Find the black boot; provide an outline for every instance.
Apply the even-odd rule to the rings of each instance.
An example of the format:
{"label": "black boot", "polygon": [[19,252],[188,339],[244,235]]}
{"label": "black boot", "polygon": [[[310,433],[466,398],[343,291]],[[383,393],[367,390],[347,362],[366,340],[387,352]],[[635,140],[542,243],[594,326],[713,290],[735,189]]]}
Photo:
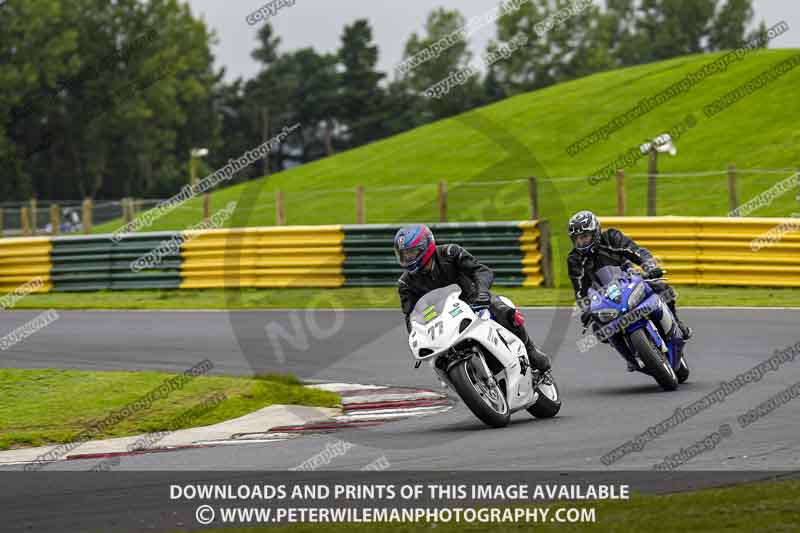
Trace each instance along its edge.
{"label": "black boot", "polygon": [[532,368],[542,373],[544,373],[551,369],[551,364],[549,358],[545,353],[538,349],[529,336],[525,344],[525,345]]}
{"label": "black boot", "polygon": [[672,313],[676,323],[682,334],[684,341],[689,340],[693,333],[692,329],[688,326],[683,323],[678,316],[677,313],[674,301],[670,301],[668,305],[670,310]]}
{"label": "black boot", "polygon": [[551,369],[549,357],[536,347],[524,326],[524,322],[515,320],[516,310],[504,304],[499,304],[495,301],[496,311],[496,315],[500,320],[497,321],[506,328],[524,343],[532,369],[543,374]]}

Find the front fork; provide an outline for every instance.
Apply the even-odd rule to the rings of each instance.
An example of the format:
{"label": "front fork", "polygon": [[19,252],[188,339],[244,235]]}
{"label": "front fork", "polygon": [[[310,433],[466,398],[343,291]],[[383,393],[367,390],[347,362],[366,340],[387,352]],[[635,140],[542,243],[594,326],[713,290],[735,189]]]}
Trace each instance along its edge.
{"label": "front fork", "polygon": [[[434,361],[432,365],[440,380],[442,386],[456,392],[455,388],[449,377],[449,370],[462,361],[481,355],[472,347],[469,351],[457,352],[450,352],[440,356]],[[483,362],[483,368],[487,370],[487,375],[492,375],[488,370],[482,357],[480,358]]]}
{"label": "front fork", "polygon": [[627,361],[638,365],[636,356],[628,341],[627,334],[627,330],[625,334],[619,335],[621,334],[614,335],[609,338],[609,342],[620,355]]}
{"label": "front fork", "polygon": [[660,306],[661,316],[659,321],[660,331],[651,332],[658,334],[662,340],[661,347],[662,351],[666,352],[669,362],[673,369],[677,369],[683,356],[683,351],[684,339],[678,327],[677,321],[666,303],[660,298]]}
{"label": "front fork", "polygon": [[[675,369],[679,366],[682,355],[680,348],[682,345],[682,339],[676,338],[674,330],[677,326],[671,315],[665,312],[662,301],[662,318],[659,322],[660,330],[653,320],[649,318],[628,328],[625,333],[629,334],[636,330],[644,328],[659,351],[666,356],[672,368]],[[635,355],[633,349],[628,340],[627,334],[625,341],[629,352]],[[669,326],[668,333],[666,336],[663,332],[665,326]]]}

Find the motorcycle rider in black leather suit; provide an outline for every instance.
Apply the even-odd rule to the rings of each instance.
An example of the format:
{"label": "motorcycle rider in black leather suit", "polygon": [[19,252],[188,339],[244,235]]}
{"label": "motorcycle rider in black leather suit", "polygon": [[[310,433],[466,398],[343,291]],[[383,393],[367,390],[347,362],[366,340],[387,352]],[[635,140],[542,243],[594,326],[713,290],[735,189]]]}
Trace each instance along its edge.
{"label": "motorcycle rider in black leather suit", "polygon": [[[675,304],[674,291],[666,282],[653,280],[663,277],[664,273],[648,250],[638,245],[618,229],[612,228],[602,231],[599,221],[592,211],[580,211],[571,217],[568,226],[568,231],[573,244],[573,248],[567,258],[568,273],[574,289],[583,326],[587,327],[592,320],[591,314],[585,302],[595,272],[604,266],[618,266],[627,270],[633,263],[644,269],[644,277],[652,288],[667,304],[686,341],[692,336],[692,330],[679,319]],[[632,353],[618,332],[601,342],[610,342],[628,362],[628,369],[633,372],[637,367]],[[600,325],[593,323],[596,333]]]}
{"label": "motorcycle rider in black leather suit", "polygon": [[453,284],[459,285],[462,291],[461,299],[473,306],[488,307],[495,321],[510,331],[524,342],[532,368],[543,375],[551,369],[549,357],[535,346],[524,326],[524,319],[519,311],[507,305],[499,298],[490,292],[494,277],[492,270],[479,262],[464,248],[456,244],[435,245],[433,235],[427,226],[418,224],[403,227],[397,233],[394,240],[395,252],[399,262],[406,270],[398,281],[399,296],[408,331],[411,330],[410,315],[419,299],[430,291]]}

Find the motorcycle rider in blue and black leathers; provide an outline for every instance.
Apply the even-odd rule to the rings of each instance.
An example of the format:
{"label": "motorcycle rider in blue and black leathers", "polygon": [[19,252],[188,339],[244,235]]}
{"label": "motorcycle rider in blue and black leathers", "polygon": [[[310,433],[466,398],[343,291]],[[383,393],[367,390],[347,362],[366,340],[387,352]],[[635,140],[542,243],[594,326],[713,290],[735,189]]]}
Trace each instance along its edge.
{"label": "motorcycle rider in blue and black leathers", "polygon": [[[667,283],[653,280],[663,277],[664,273],[648,250],[638,245],[618,229],[612,228],[602,231],[598,218],[590,211],[580,211],[571,217],[568,224],[568,231],[573,244],[573,248],[567,258],[568,273],[574,288],[583,326],[587,327],[592,320],[590,309],[584,302],[594,279],[594,273],[601,268],[608,266],[618,266],[627,270],[633,263],[644,269],[644,277],[653,290],[666,302],[686,341],[692,336],[692,330],[679,319],[675,304],[675,293]],[[601,342],[609,342],[628,362],[628,369],[632,371],[638,368],[627,344],[623,339],[621,333],[618,332],[607,339],[603,338]],[[595,322],[593,326],[596,334],[600,326]]]}
{"label": "motorcycle rider in blue and black leathers", "polygon": [[398,281],[399,296],[408,331],[411,331],[410,315],[419,299],[430,291],[453,284],[459,285],[462,291],[460,298],[472,306],[487,306],[494,320],[517,336],[525,345],[532,368],[547,378],[551,367],[549,357],[535,346],[524,326],[524,319],[519,311],[507,305],[490,291],[494,277],[491,269],[477,261],[467,250],[456,244],[436,245],[431,230],[421,223],[402,227],[397,233],[394,240],[395,253],[399,263],[406,270]]}

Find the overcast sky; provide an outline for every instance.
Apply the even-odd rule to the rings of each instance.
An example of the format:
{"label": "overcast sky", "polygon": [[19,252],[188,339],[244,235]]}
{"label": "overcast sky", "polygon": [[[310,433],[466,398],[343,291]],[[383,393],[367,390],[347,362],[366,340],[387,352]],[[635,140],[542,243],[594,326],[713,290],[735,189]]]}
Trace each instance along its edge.
{"label": "overcast sky", "polygon": [[[294,6],[281,8],[270,21],[282,40],[281,49],[285,51],[311,46],[320,52],[332,52],[338,49],[343,27],[360,18],[367,18],[372,26],[374,38],[380,49],[379,69],[389,74],[402,58],[403,46],[412,32],[422,33],[427,14],[436,7],[457,9],[467,18],[482,14],[498,5],[495,0],[296,0]],[[257,25],[249,25],[245,20],[248,15],[267,3],[267,0],[187,0],[194,14],[203,18],[216,33],[219,41],[213,48],[217,67],[225,67],[228,81],[240,76],[246,79],[255,76],[259,66],[249,55],[256,45]],[[796,0],[753,0],[757,22],[763,19],[770,26],[784,19],[792,28],[770,44],[771,48],[800,48],[800,3]],[[477,55],[483,51],[488,40],[494,36],[494,25],[490,25],[470,37],[470,46]]]}

